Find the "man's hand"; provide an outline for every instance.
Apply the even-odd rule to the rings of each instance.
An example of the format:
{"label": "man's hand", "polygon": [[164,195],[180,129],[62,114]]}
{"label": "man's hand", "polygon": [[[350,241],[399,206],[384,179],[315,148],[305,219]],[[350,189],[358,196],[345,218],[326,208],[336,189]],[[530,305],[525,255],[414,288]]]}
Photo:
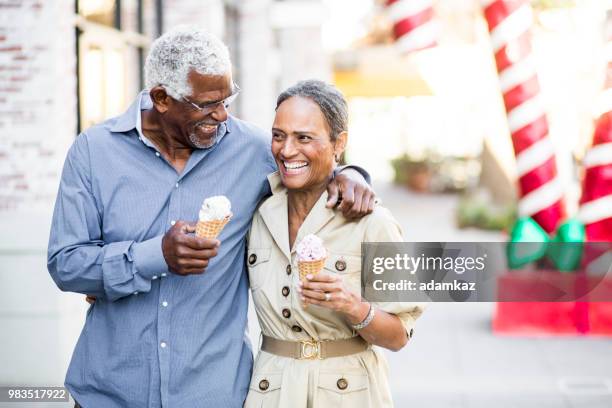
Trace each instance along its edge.
{"label": "man's hand", "polygon": [[329,184],[327,188],[329,198],[326,205],[327,209],[335,207],[340,199],[340,204],[338,207],[346,218],[353,219],[360,218],[372,212],[375,204],[375,193],[360,173],[353,169],[348,168],[340,172]]}
{"label": "man's hand", "polygon": [[179,275],[202,274],[207,267],[210,259],[217,255],[220,242],[215,239],[202,238],[189,234],[195,231],[195,224],[190,224],[184,221],[177,221],[173,227],[165,234],[162,240],[162,251],[165,259],[170,271]]}

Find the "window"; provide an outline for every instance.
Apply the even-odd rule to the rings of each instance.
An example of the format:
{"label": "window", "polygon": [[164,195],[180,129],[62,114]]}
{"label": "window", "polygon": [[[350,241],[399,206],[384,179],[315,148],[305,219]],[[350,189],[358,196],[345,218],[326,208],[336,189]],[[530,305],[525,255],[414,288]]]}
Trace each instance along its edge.
{"label": "window", "polygon": [[77,82],[79,132],[108,118],[122,113],[144,84],[143,69],[144,56],[150,43],[161,31],[161,20],[162,0],[77,0],[76,6],[77,64],[78,77]]}

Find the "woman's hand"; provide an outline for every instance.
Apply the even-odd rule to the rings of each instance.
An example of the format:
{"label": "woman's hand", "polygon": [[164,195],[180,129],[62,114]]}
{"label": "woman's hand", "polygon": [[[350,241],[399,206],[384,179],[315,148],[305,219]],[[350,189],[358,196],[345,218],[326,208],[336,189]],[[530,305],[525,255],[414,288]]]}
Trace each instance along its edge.
{"label": "woman's hand", "polygon": [[356,324],[362,321],[368,313],[369,307],[366,303],[362,302],[359,294],[356,294],[347,287],[343,281],[340,275],[325,272],[321,272],[315,275],[308,274],[304,282],[300,281],[298,291],[304,304],[312,304],[327,308],[343,314],[350,324]]}
{"label": "woman's hand", "polygon": [[[312,304],[327,308],[343,314],[346,320],[352,325],[356,325],[364,321],[370,311],[370,304],[361,300],[360,295],[353,292],[344,284],[341,275],[322,272],[315,275],[307,275],[306,280],[299,283],[298,291],[304,304]],[[380,310],[376,310],[373,320],[365,327],[358,331],[359,335],[368,342],[395,351],[400,350],[408,342],[408,335],[403,324],[397,316]]]}

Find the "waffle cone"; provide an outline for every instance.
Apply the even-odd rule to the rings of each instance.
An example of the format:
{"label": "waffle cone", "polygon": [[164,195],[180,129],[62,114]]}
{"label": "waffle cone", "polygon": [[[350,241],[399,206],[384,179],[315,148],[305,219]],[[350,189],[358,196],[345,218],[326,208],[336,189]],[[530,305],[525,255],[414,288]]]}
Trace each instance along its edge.
{"label": "waffle cone", "polygon": [[220,220],[208,221],[198,221],[196,228],[196,236],[204,238],[217,238],[217,237],[231,218],[231,216],[229,216],[224,219]]}
{"label": "waffle cone", "polygon": [[302,281],[306,279],[306,275],[310,274],[315,275],[319,273],[322,269],[325,263],[326,259],[322,257],[322,259],[310,261],[298,261],[298,266],[300,278]]}

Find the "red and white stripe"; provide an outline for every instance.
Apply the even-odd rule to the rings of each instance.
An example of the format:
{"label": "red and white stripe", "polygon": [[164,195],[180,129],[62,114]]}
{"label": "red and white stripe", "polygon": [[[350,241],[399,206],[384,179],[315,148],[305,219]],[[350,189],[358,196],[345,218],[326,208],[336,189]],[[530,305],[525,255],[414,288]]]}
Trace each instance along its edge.
{"label": "red and white stripe", "polygon": [[595,124],[595,130],[591,147],[587,152],[583,160],[584,176],[578,217],[585,225],[587,240],[592,241],[612,241],[612,11],[608,12],[606,54],[607,72],[605,85],[597,108],[598,119]]}
{"label": "red and white stripe", "polygon": [[554,231],[565,215],[562,186],[558,178],[554,148],[549,135],[549,129],[532,52],[531,41],[531,29],[533,22],[533,12],[528,0],[481,0],[485,18],[488,24],[499,77],[500,87],[502,91],[516,158],[520,189],[519,212],[521,216],[530,216],[545,230],[550,233]]}
{"label": "red and white stripe", "polygon": [[598,119],[592,145],[583,160],[584,173],[583,188],[578,218],[585,224],[586,233],[588,241],[612,241],[612,110],[605,113]]}
{"label": "red and white stripe", "polygon": [[433,47],[437,45],[438,31],[437,23],[434,18],[434,12],[432,4],[432,0],[387,0],[387,9],[388,15],[393,24],[393,31],[397,46],[402,53],[407,53]]}

